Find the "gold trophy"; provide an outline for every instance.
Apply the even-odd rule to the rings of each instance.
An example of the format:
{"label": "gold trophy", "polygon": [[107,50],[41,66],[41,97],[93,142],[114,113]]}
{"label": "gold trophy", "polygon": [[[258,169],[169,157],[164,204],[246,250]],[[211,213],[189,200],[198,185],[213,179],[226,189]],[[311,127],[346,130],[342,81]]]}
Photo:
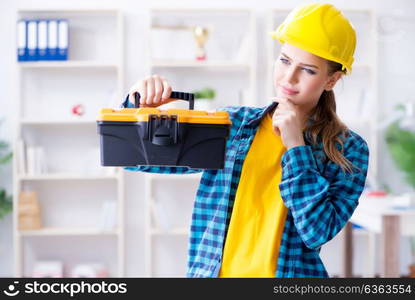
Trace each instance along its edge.
{"label": "gold trophy", "polygon": [[205,45],[207,38],[209,34],[209,30],[207,28],[199,26],[194,26],[196,27],[192,27],[192,32],[197,44],[196,54],[196,58],[199,62],[200,61],[206,60],[206,54]]}

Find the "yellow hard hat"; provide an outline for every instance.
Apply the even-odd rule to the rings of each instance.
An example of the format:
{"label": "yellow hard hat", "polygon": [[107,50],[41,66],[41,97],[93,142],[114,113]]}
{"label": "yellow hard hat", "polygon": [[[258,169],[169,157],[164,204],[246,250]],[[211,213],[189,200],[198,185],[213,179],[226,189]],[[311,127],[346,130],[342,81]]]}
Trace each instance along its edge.
{"label": "yellow hard hat", "polygon": [[278,27],[276,31],[271,33],[272,37],[278,40],[282,43],[287,43],[326,59],[342,64],[342,70],[346,69],[347,73],[351,74],[352,65],[354,60],[353,56],[356,45],[356,34],[352,25],[344,16],[340,10],[329,4],[314,3],[299,6],[290,12],[282,24]]}

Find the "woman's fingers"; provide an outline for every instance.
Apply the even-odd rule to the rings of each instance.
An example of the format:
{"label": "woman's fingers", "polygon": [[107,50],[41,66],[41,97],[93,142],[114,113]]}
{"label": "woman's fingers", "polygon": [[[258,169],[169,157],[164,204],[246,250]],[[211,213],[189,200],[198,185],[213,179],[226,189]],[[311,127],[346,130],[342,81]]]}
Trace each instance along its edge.
{"label": "woman's fingers", "polygon": [[283,108],[278,108],[274,111],[274,115],[283,115],[291,113],[294,113],[292,112],[294,111]]}
{"label": "woman's fingers", "polygon": [[152,105],[155,94],[155,86],[153,76],[152,78],[151,76],[147,78],[147,95],[146,99],[142,99],[140,100],[140,104],[144,104],[148,106],[150,106]]}
{"label": "woman's fingers", "polygon": [[285,119],[289,119],[296,118],[297,115],[296,112],[295,112],[288,110],[283,110],[277,111],[277,110],[274,112],[273,119],[281,118]]}
{"label": "woman's fingers", "polygon": [[281,133],[280,128],[284,128],[296,117],[296,113],[294,111],[287,109],[282,109],[277,107],[272,117],[272,121],[275,133],[280,137]]}
{"label": "woman's fingers", "polygon": [[129,92],[129,101],[135,105],[135,93],[140,93],[140,107],[156,107],[163,104],[171,101],[170,98],[172,92],[172,88],[168,82],[164,77],[157,75],[153,75],[147,77],[143,80],[138,81],[135,85],[133,85]]}
{"label": "woman's fingers", "polygon": [[162,81],[163,89],[162,97],[162,101],[169,99],[172,91],[172,89],[170,85],[167,80],[163,77],[161,77]]}
{"label": "woman's fingers", "polygon": [[157,75],[153,75],[154,85],[155,88],[155,92],[153,100],[153,104],[157,105],[157,104],[161,102],[161,97],[163,90],[163,86],[160,77]]}

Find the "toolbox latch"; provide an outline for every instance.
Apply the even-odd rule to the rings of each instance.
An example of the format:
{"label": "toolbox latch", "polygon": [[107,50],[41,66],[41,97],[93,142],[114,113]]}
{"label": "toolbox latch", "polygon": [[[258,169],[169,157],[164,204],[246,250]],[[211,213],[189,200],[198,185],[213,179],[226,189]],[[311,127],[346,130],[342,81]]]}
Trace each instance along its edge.
{"label": "toolbox latch", "polygon": [[157,115],[149,115],[148,126],[147,131],[150,142],[156,145],[165,146],[177,144],[178,140],[178,132],[177,115]]}

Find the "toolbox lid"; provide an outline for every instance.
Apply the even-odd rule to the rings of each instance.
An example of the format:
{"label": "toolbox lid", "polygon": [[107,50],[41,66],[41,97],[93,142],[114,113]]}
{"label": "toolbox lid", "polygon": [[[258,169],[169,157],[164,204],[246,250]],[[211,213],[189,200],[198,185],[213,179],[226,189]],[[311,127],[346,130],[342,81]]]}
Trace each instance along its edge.
{"label": "toolbox lid", "polygon": [[151,115],[177,116],[177,122],[183,123],[221,124],[219,125],[227,124],[231,124],[228,113],[224,111],[219,111],[211,112],[195,110],[181,109],[171,109],[163,110],[155,108],[123,108],[119,110],[108,108],[102,108],[96,121],[127,122],[148,122],[150,114]]}

